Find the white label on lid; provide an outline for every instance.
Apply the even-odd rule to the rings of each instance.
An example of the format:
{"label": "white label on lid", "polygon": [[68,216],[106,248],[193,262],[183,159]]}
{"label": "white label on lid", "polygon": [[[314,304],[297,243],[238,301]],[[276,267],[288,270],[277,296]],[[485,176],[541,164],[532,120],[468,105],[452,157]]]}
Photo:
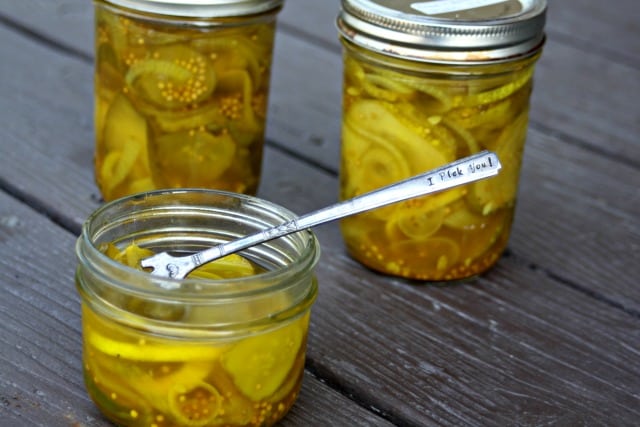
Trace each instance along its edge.
{"label": "white label on lid", "polygon": [[432,0],[434,1],[420,2],[411,4],[412,8],[428,15],[434,15],[473,9],[505,2],[506,0]]}

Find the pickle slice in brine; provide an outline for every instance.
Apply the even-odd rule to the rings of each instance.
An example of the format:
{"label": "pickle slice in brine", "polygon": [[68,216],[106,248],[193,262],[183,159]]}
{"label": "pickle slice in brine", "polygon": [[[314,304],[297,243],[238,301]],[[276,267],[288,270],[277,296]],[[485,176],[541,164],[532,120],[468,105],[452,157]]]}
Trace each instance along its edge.
{"label": "pickle slice in brine", "polygon": [[211,374],[207,379],[210,384],[222,393],[223,397],[218,417],[211,425],[230,426],[242,426],[249,425],[257,410],[254,403],[239,391],[233,382],[233,380],[220,364],[220,360],[216,360],[213,364]]}
{"label": "pickle slice in brine", "polygon": [[178,382],[171,388],[168,395],[170,412],[179,424],[183,426],[194,426],[196,427],[208,425],[212,422],[217,419],[220,414],[223,399],[218,390],[208,383],[202,381],[194,385],[186,386]]}
{"label": "pickle slice in brine", "polygon": [[401,118],[406,118],[405,112],[399,109],[396,115],[393,110],[398,108],[380,101],[362,100],[353,103],[346,116],[345,122],[382,146],[392,146],[402,155],[409,166],[411,175],[432,169],[453,160],[449,145],[439,138],[432,139],[428,138],[430,123],[416,123]]}
{"label": "pickle slice in brine", "polygon": [[528,111],[524,110],[514,122],[504,129],[495,146],[495,151],[502,165],[502,169],[497,176],[472,183],[467,198],[469,204],[476,212],[487,215],[514,202],[518,187],[518,179],[524,142],[526,135],[528,116]]}
{"label": "pickle slice in brine", "polygon": [[98,179],[103,189],[106,198],[110,198],[114,189],[127,178],[142,179],[149,177],[147,142],[148,141],[147,122],[134,108],[130,101],[123,95],[117,95],[110,106],[104,122],[104,132],[101,144],[97,148],[98,155],[96,159],[99,173]]}
{"label": "pickle slice in brine", "polygon": [[432,210],[421,210],[408,208],[410,209],[398,209],[393,219],[387,222],[385,228],[389,237],[393,239],[397,238],[395,231],[399,231],[403,239],[420,240],[424,240],[432,235],[439,230],[442,225],[445,214],[444,208]]}
{"label": "pickle slice in brine", "polygon": [[219,356],[222,351],[222,347],[216,347],[209,344],[191,343],[181,343],[174,340],[157,338],[134,340],[131,334],[122,333],[123,331],[113,328],[100,331],[94,328],[86,329],[86,341],[95,350],[105,355],[124,360],[144,362],[164,362],[169,363],[176,362],[212,360]]}
{"label": "pickle slice in brine", "polygon": [[[375,144],[368,150],[360,158],[344,171],[348,184],[345,190],[347,197],[351,197],[372,191],[379,188],[407,178],[410,174],[408,165],[400,153],[392,146],[383,147]],[[397,205],[391,205],[378,208],[360,215],[370,216],[374,218],[385,219],[396,209]]]}
{"label": "pickle slice in brine", "polygon": [[414,93],[413,89],[403,84],[388,77],[374,74],[366,74],[362,81],[362,86],[365,92],[372,97],[385,101],[393,102],[410,99]]}
{"label": "pickle slice in brine", "polygon": [[217,135],[201,130],[191,130],[162,135],[155,138],[153,153],[154,178],[159,182],[171,187],[213,187],[217,179],[221,177],[232,164],[236,153],[236,144],[228,133],[223,132]]}
{"label": "pickle slice in brine", "polygon": [[146,147],[147,137],[147,124],[145,119],[135,109],[129,100],[123,95],[118,95],[114,99],[110,106],[105,120],[104,135],[104,141],[106,152],[117,150],[122,151],[125,145],[134,144],[142,148]]}
{"label": "pickle slice in brine", "polygon": [[237,35],[211,37],[193,41],[192,43],[199,51],[207,53],[212,66],[216,73],[220,73],[227,72],[231,70],[243,71],[247,71],[256,83],[260,81],[261,67],[261,62],[263,63],[270,58],[270,50],[265,50],[264,47],[250,41],[245,36]]}
{"label": "pickle slice in brine", "polygon": [[225,369],[232,377],[234,382],[240,391],[254,401],[259,401],[273,394],[283,383],[290,372],[303,341],[304,335],[303,327],[306,323],[306,318],[302,318],[288,325],[272,331],[249,337],[238,342],[222,355],[222,363]]}
{"label": "pickle slice in brine", "polygon": [[216,76],[206,57],[195,50],[181,44],[161,46],[152,50],[146,59],[139,60],[131,65],[125,77],[126,82],[136,98],[162,109],[182,107],[199,103],[209,96],[216,87]]}
{"label": "pickle slice in brine", "polygon": [[250,276],[255,273],[253,266],[248,260],[237,254],[231,254],[214,261],[204,264],[193,271],[187,276],[190,278],[201,278],[217,280],[227,278],[234,278]]}
{"label": "pickle slice in brine", "polygon": [[220,74],[220,82],[221,90],[238,95],[239,97],[238,111],[232,111],[235,109],[224,105],[222,107],[230,117],[228,128],[231,135],[236,143],[240,146],[248,146],[262,136],[264,128],[263,124],[263,120],[259,120],[254,110],[254,84],[248,72],[244,71],[234,70]]}

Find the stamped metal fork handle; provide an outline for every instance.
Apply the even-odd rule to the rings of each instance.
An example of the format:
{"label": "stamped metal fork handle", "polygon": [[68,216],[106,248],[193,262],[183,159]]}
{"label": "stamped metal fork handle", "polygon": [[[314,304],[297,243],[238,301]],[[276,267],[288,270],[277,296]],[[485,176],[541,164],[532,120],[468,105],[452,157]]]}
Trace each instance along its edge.
{"label": "stamped metal fork handle", "polygon": [[181,279],[194,269],[203,264],[261,243],[318,225],[401,201],[444,190],[497,175],[501,167],[500,161],[495,153],[488,151],[483,151],[427,172],[304,215],[281,224],[229,242],[215,246],[200,252],[181,257],[175,257],[163,252],[142,260],[141,265],[146,268],[153,268],[152,274],[164,277]]}

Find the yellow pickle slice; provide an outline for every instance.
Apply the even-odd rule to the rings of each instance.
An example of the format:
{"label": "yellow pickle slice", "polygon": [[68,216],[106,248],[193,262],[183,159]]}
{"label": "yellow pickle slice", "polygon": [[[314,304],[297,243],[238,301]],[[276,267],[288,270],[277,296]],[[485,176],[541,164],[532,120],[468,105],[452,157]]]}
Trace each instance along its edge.
{"label": "yellow pickle slice", "polygon": [[175,108],[183,107],[190,104],[196,104],[204,100],[214,91],[216,84],[216,76],[205,56],[183,44],[176,44],[159,47],[150,51],[147,58],[138,60],[131,65],[125,77],[125,81],[132,92],[141,100],[149,103],[160,109]]}
{"label": "yellow pickle slice", "polygon": [[303,341],[304,332],[308,318],[305,316],[285,326],[272,331],[248,337],[235,344],[222,355],[222,364],[224,368],[231,376],[235,384],[241,392],[252,400],[258,401],[270,396],[280,387],[287,377],[295,361]]}

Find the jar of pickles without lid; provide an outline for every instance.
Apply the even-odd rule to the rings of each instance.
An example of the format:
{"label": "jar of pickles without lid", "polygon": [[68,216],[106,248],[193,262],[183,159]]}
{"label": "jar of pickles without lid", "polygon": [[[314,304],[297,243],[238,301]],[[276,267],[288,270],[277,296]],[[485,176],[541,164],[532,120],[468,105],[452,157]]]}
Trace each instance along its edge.
{"label": "jar of pickles without lid", "polygon": [[319,256],[319,244],[311,232],[302,232],[279,238],[201,266],[183,280],[159,278],[139,269],[140,260],[156,252],[191,253],[294,218],[294,214],[278,206],[256,198],[212,190],[167,190],[127,197],[105,205],[92,214],[85,223],[76,247],[79,262],[75,282],[82,299],[83,363],[86,388],[91,398],[107,418],[122,426],[270,426],[283,417],[297,399],[303,375],[310,309],[318,293],[313,271]]}
{"label": "jar of pickles without lid", "polygon": [[499,258],[507,244],[514,213],[522,154],[526,136],[533,70],[544,43],[545,0],[467,0],[463,1],[359,0],[342,0],[342,9],[338,19],[338,28],[344,48],[344,72],[340,196],[346,199],[486,149],[496,152],[503,166],[498,176],[432,195],[396,204],[342,220],[341,228],[349,253],[366,266],[384,273],[425,281],[447,281],[472,277],[489,269]]}
{"label": "jar of pickles without lid", "polygon": [[95,177],[103,198],[108,201],[129,194],[161,188],[196,187],[219,189],[248,194],[256,194],[260,176],[276,19],[284,0],[95,0]]}

